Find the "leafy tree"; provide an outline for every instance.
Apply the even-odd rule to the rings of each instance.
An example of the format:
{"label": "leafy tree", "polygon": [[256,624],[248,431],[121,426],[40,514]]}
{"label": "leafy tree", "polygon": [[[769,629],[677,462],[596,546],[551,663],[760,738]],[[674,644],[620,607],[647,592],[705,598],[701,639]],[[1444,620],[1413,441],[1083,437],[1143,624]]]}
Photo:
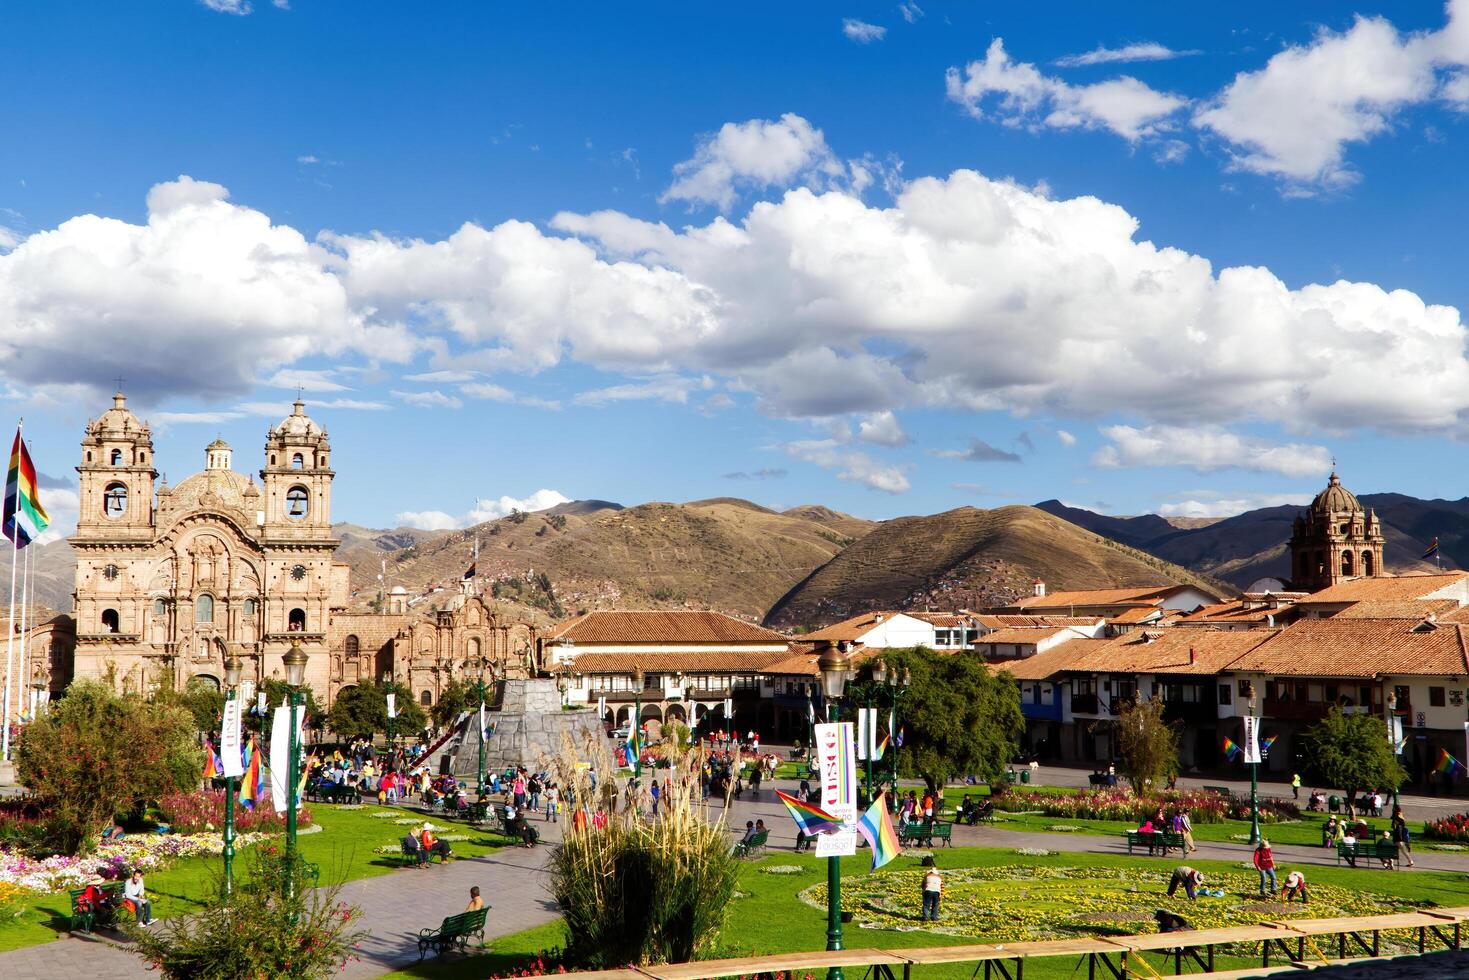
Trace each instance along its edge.
{"label": "leafy tree", "polygon": [[1407,773],[1392,750],[1385,722],[1369,714],[1344,712],[1334,705],[1323,720],[1303,733],[1309,769],[1325,785],[1339,788],[1346,792],[1349,803],[1363,790],[1370,788],[1397,788],[1407,779]]}
{"label": "leafy tree", "polygon": [[386,693],[395,691],[397,715],[395,722],[395,733],[401,735],[417,733],[427,727],[427,716],[413,698],[410,690],[402,684],[394,682],[386,685],[379,683],[350,687],[338,693],[328,717],[328,727],[342,739],[370,738],[387,730]]}
{"label": "leafy tree", "polygon": [[230,980],[241,977],[276,977],[323,980],[340,972],[366,934],[354,926],[362,912],[340,901],[338,889],[316,890],[299,860],[292,869],[274,844],[262,844],[253,849],[253,858],[229,897],[218,886],[210,889],[200,913],[170,919],[154,930],[127,927],[135,942],[135,952],[167,980]]}
{"label": "leafy tree", "polygon": [[[243,726],[248,732],[269,735],[273,709],[285,703],[290,696],[290,688],[284,681],[277,679],[267,679],[256,689],[266,695],[267,713],[263,715],[253,713],[254,703],[244,705]],[[327,715],[315,698],[314,692],[310,686],[302,686],[305,708],[305,725],[308,729],[319,728]]]}
{"label": "leafy tree", "polygon": [[[909,669],[913,680],[899,707],[899,721],[905,730],[905,742],[899,756],[900,772],[919,775],[934,792],[955,776],[970,774],[989,781],[998,781],[1017,751],[1019,737],[1024,729],[1018,686],[1008,673],[996,672],[974,657],[942,654],[920,647],[909,650],[885,651],[884,658],[890,669]],[[850,687],[847,705],[865,705],[871,683],[871,667],[865,667]],[[887,705],[886,696],[880,687],[873,691],[875,703]]]}
{"label": "leafy tree", "polygon": [[432,707],[430,714],[435,725],[442,726],[450,724],[464,711],[477,710],[478,700],[472,687],[462,682],[456,677],[452,677],[441,692],[437,701]]}
{"label": "leafy tree", "polygon": [[1163,720],[1165,705],[1160,697],[1145,701],[1138,700],[1123,705],[1114,724],[1122,772],[1136,793],[1143,793],[1160,787],[1178,772],[1178,734],[1175,726]]}
{"label": "leafy tree", "polygon": [[162,795],[196,786],[202,776],[203,754],[198,745],[193,716],[176,704],[152,703],[133,696],[118,696],[105,682],[79,681],[71,685],[65,697],[53,703],[48,714],[24,727],[16,759],[19,778],[41,801],[50,847],[67,855],[90,852],[95,846],[95,835],[110,820]]}
{"label": "leafy tree", "polygon": [[212,687],[198,678],[191,678],[184,691],[179,692],[168,686],[160,687],[152,697],[153,703],[177,705],[190,712],[194,719],[196,731],[203,733],[219,733],[225,697],[224,693]]}

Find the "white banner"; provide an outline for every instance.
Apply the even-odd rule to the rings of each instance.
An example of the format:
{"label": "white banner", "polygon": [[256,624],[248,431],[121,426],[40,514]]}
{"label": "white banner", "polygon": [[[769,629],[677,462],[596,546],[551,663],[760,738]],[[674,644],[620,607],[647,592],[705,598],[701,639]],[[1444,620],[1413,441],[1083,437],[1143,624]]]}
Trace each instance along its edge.
{"label": "white banner", "polygon": [[822,808],[841,819],[844,825],[841,831],[817,836],[817,857],[853,855],[856,851],[857,787],[855,762],[854,725],[850,723],[817,724],[815,733],[818,770],[821,781]]}
{"label": "white banner", "polygon": [[[285,812],[287,805],[288,793],[286,788],[287,772],[289,768],[289,719],[289,709],[283,703],[273,713],[269,756],[270,788],[273,806],[277,812]],[[305,750],[303,725],[304,721],[304,705],[296,708],[298,762],[304,759]],[[298,798],[295,803],[300,807],[302,801]],[[299,778],[299,771],[291,779]]]}
{"label": "white banner", "polygon": [[256,711],[258,715],[265,716],[268,706],[266,692],[260,691],[257,696]]}
{"label": "white banner", "polygon": [[396,697],[395,692],[390,691],[386,695],[386,699],[387,717],[391,719],[396,719],[396,705],[395,701]]}
{"label": "white banner", "polygon": [[241,734],[241,702],[236,698],[229,698],[224,705],[220,744],[220,751],[223,775],[228,778],[237,778],[243,775]]}
{"label": "white banner", "polygon": [[859,708],[857,713],[856,756],[857,761],[864,761],[868,758],[870,743],[869,734],[869,712],[867,708]]}
{"label": "white banner", "polygon": [[598,716],[599,720],[604,719],[606,715],[606,700],[605,696],[599,696],[597,708]]}
{"label": "white banner", "polygon": [[[1391,749],[1394,754],[1400,754],[1404,743],[1402,718],[1394,713],[1388,713],[1388,738]],[[1466,723],[1466,732],[1469,732],[1469,723]]]}
{"label": "white banner", "polygon": [[1260,719],[1255,716],[1244,716],[1243,720],[1244,730],[1244,763],[1249,764],[1258,764],[1262,761],[1260,747],[1259,731]]}

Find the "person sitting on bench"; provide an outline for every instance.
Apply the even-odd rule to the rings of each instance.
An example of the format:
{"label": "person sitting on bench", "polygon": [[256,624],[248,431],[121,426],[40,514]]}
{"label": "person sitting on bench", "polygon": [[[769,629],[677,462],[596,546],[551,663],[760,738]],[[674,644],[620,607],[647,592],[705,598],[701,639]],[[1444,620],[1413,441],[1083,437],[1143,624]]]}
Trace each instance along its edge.
{"label": "person sitting on bench", "polygon": [[423,868],[429,861],[429,854],[423,849],[418,835],[410,832],[403,837],[401,844],[404,856],[413,860],[415,868]]}
{"label": "person sitting on bench", "polygon": [[447,842],[436,838],[432,832],[432,825],[425,822],[421,834],[421,844],[427,860],[436,854],[445,862],[453,856],[450,848]]}

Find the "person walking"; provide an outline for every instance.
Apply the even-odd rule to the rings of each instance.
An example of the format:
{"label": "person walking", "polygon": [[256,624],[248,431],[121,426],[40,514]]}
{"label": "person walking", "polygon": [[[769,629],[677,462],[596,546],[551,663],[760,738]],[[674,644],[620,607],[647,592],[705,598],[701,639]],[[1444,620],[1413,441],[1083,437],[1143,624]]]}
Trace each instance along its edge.
{"label": "person walking", "polygon": [[1299,795],[1302,784],[1302,779],[1299,773],[1294,773],[1291,784],[1293,793],[1293,798],[1297,800],[1299,799]]}
{"label": "person walking", "polygon": [[1204,883],[1204,876],[1196,870],[1188,866],[1179,866],[1173,871],[1167,891],[1168,897],[1172,898],[1180,886],[1183,888],[1189,900],[1193,902],[1196,898],[1196,892]]}
{"label": "person walking", "polygon": [[1181,810],[1174,818],[1174,831],[1182,835],[1184,843],[1184,855],[1189,854],[1198,850],[1193,838],[1191,818],[1188,810]]}
{"label": "person walking", "polygon": [[140,869],[134,868],[130,877],[124,888],[124,896],[127,901],[132,903],[137,923],[145,927],[151,926],[154,922],[151,910],[151,901],[147,896],[142,875]]}
{"label": "person walking", "polygon": [[560,799],[560,792],[557,784],[553,782],[547,786],[545,793],[546,819],[554,823],[559,822],[558,818]]}
{"label": "person walking", "polygon": [[921,921],[937,921],[941,896],[943,888],[943,878],[936,867],[930,866],[923,880],[922,906],[920,917]]}
{"label": "person walking", "polygon": [[1401,806],[1394,809],[1391,819],[1391,836],[1396,845],[1399,868],[1405,860],[1408,867],[1415,867],[1411,849],[1411,835],[1405,820]]}
{"label": "person walking", "polygon": [[1266,885],[1267,877],[1270,885],[1268,894],[1274,895],[1278,890],[1278,885],[1273,852],[1268,841],[1262,838],[1253,855],[1253,863],[1259,874],[1260,886],[1260,895],[1267,895]]}

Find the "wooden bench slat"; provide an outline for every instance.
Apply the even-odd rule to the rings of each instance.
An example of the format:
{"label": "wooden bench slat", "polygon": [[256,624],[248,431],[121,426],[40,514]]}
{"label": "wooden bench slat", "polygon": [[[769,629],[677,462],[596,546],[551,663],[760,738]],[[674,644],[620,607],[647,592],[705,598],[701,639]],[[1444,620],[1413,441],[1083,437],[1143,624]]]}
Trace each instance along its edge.
{"label": "wooden bench slat", "polygon": [[692,962],[684,964],[647,966],[644,971],[661,980],[704,980],[708,978],[800,970],[810,967],[840,966],[901,965],[908,961],[905,956],[877,949],[856,949],[836,951],[820,951]]}

